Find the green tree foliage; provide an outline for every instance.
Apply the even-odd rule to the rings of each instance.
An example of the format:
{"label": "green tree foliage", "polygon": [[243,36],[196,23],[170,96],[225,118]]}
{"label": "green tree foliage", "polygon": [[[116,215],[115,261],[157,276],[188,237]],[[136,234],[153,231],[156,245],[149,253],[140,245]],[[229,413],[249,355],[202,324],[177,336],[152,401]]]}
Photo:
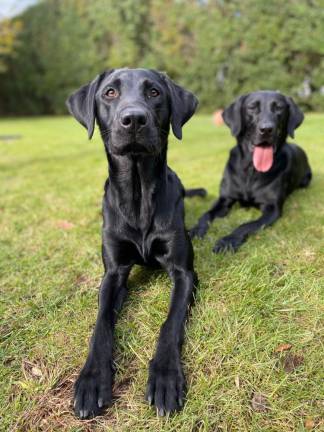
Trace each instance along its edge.
{"label": "green tree foliage", "polygon": [[87,10],[86,1],[68,0],[48,0],[28,10],[21,18],[23,22],[23,28],[20,35],[16,56],[9,63],[9,69],[7,74],[4,78],[4,86],[6,90],[9,111],[21,113],[60,113],[65,112],[64,101],[68,92],[88,80],[90,75],[95,75],[102,64],[96,52],[95,32],[91,32],[90,21],[83,19]]}
{"label": "green tree foliage", "polygon": [[7,19],[0,21],[0,73],[6,71],[6,59],[14,53],[16,42],[17,36],[21,28],[21,23],[18,21],[12,21]]}
{"label": "green tree foliage", "polygon": [[43,0],[19,17],[24,27],[19,34],[16,55],[7,60],[8,70],[0,76],[0,95],[4,113],[65,113],[64,99],[71,91],[106,68],[123,67],[150,67],[167,71],[171,77],[192,89],[198,96],[203,109],[209,110],[224,106],[239,94],[259,89],[278,89],[293,96],[307,109],[324,110],[324,0],[270,0],[266,2],[254,0],[143,0]]}

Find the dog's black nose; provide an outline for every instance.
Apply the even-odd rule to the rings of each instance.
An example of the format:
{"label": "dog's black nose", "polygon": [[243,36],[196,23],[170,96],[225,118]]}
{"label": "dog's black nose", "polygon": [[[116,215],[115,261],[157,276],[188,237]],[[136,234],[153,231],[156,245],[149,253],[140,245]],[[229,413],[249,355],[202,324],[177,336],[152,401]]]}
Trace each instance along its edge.
{"label": "dog's black nose", "polygon": [[263,135],[268,135],[272,133],[273,131],[273,126],[270,124],[262,124],[259,128],[260,133]]}
{"label": "dog's black nose", "polygon": [[130,108],[123,110],[123,111],[120,116],[120,122],[122,127],[126,129],[132,129],[137,130],[142,127],[146,125],[147,121],[147,116],[144,110],[143,110],[136,108]]}

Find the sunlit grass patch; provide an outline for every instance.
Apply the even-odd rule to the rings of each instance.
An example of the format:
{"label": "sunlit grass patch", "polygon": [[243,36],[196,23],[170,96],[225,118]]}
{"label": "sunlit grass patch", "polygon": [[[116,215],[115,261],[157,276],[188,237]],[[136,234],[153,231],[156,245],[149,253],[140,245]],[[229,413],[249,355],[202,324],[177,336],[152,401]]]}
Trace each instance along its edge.
{"label": "sunlit grass patch", "polygon": [[[47,118],[0,121],[1,134],[22,135],[17,141],[0,142],[0,290],[1,384],[0,401],[1,417],[0,430],[85,431],[91,430],[138,431],[302,431],[313,422],[313,430],[323,428],[323,364],[324,172],[324,115],[310,114],[297,132],[296,140],[307,152],[315,175],[309,189],[296,191],[286,202],[282,218],[273,226],[250,238],[237,254],[214,255],[211,251],[215,241],[241,223],[259,215],[258,210],[235,207],[227,218],[215,221],[204,241],[194,240],[195,261],[200,283],[187,327],[183,358],[189,389],[184,411],[168,419],[158,419],[155,413],[144,401],[148,362],[153,353],[160,326],[166,317],[171,283],[163,272],[134,268],[129,281],[130,293],[117,324],[115,359],[117,370],[114,392],[116,401],[104,416],[88,422],[81,422],[72,416],[71,401],[73,380],[85,359],[97,309],[97,292],[103,270],[100,257],[101,198],[108,165],[98,134],[92,142],[87,141],[86,132],[70,118]],[[233,141],[226,126],[215,128],[209,117],[197,115],[185,126],[183,143],[171,138],[169,148],[169,163],[187,187],[205,186],[210,193],[205,199],[195,198],[186,201],[186,222],[190,227],[216,197],[224,165]],[[260,411],[253,409],[252,399],[255,394],[265,396],[267,408]],[[281,344],[292,345],[287,351],[276,352]]]}

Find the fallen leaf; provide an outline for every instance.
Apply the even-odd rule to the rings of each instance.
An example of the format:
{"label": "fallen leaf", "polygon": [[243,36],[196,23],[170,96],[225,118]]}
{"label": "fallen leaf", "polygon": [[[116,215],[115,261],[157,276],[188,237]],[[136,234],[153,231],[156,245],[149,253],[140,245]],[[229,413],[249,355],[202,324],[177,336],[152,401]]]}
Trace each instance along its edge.
{"label": "fallen leaf", "polygon": [[31,375],[34,377],[41,378],[43,376],[42,372],[38,367],[34,366],[35,367],[32,367],[31,371]]}
{"label": "fallen leaf", "polygon": [[38,381],[42,379],[43,377],[43,373],[39,367],[27,360],[23,360],[22,364],[22,368],[24,375],[27,380],[30,379],[36,380]]}
{"label": "fallen leaf", "polygon": [[296,369],[298,367],[303,364],[304,358],[302,355],[298,355],[291,353],[287,353],[286,356],[281,359],[281,362],[284,369],[287,373],[289,373]]}
{"label": "fallen leaf", "polygon": [[252,396],[251,403],[253,410],[257,412],[265,412],[269,410],[269,404],[267,399],[266,396],[260,393],[256,392],[254,392]]}
{"label": "fallen leaf", "polygon": [[81,275],[83,274],[79,275],[76,279],[76,285],[79,285],[77,286],[84,284],[89,283],[90,279],[89,276],[85,275]]}
{"label": "fallen leaf", "polygon": [[65,230],[69,230],[75,227],[76,226],[72,223],[68,221],[64,220],[58,220],[56,223],[56,225],[57,227]]}
{"label": "fallen leaf", "polygon": [[275,350],[275,352],[280,352],[278,353],[289,350],[292,348],[292,344],[286,343],[284,344],[282,344],[278,345],[278,346]]}
{"label": "fallen leaf", "polygon": [[309,418],[306,419],[304,424],[306,429],[310,430],[314,428],[315,427],[315,423],[313,419]]}

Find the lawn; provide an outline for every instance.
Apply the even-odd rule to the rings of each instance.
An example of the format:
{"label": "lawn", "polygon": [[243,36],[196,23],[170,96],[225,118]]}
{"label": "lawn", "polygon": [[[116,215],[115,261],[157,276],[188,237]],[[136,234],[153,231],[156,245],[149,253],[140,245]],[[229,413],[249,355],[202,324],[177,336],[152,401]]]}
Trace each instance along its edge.
{"label": "lawn", "polygon": [[[134,268],[129,281],[130,294],[117,323],[115,358],[117,369],[114,391],[115,403],[104,416],[91,421],[81,422],[72,416],[71,399],[73,381],[86,357],[89,338],[96,318],[98,288],[103,269],[101,262],[101,200],[107,167],[103,146],[98,135],[88,143],[86,131],[70,117],[0,120],[0,135],[20,134],[21,140],[0,142],[0,318],[1,356],[0,431],[219,431],[289,431],[324,430],[324,324],[323,320],[324,276],[324,115],[310,113],[296,134],[296,140],[308,153],[314,176],[310,188],[295,192],[286,202],[283,216],[274,226],[255,235],[235,254],[214,255],[211,250],[217,238],[228,233],[239,224],[258,216],[257,210],[235,207],[229,217],[215,221],[204,241],[194,240],[195,262],[200,284],[187,327],[183,356],[189,390],[183,412],[169,418],[160,418],[144,401],[148,362],[152,356],[159,329],[166,316],[170,289],[170,283],[165,273]],[[197,115],[185,126],[183,143],[170,138],[169,163],[187,187],[205,186],[210,193],[205,199],[195,198],[186,201],[186,226],[192,226],[199,216],[215,199],[224,165],[233,140],[226,126],[216,128],[208,116]],[[251,400],[259,394],[263,395],[265,405],[258,410]]]}

